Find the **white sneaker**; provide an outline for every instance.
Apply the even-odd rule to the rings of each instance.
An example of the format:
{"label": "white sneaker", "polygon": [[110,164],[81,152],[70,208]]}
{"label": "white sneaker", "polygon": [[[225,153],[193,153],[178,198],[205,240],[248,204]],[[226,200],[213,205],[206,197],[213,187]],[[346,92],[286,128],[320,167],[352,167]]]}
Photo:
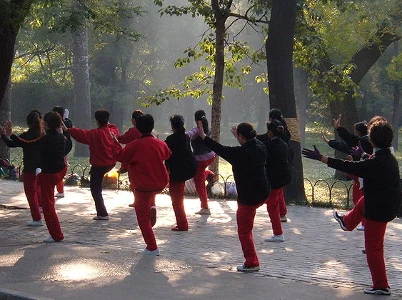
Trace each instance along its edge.
{"label": "white sneaker", "polygon": [[55,197],[58,198],[64,198],[64,193],[56,193]]}
{"label": "white sneaker", "polygon": [[288,220],[285,214],[284,216],[280,216],[281,223],[282,222],[287,222]]}
{"label": "white sneaker", "polygon": [[39,227],[44,225],[42,221],[43,220],[39,220],[37,221],[32,221],[27,223],[27,226],[34,227]]}
{"label": "white sneaker", "polygon": [[237,267],[237,271],[242,272],[256,272],[260,270],[260,267],[258,266],[251,267],[247,267],[244,265],[240,265],[238,266]]}
{"label": "white sneaker", "polygon": [[157,249],[152,251],[147,249],[144,249],[143,252],[145,255],[155,256],[159,256],[160,254],[160,252],[158,248]]}
{"label": "white sneaker", "polygon": [[356,230],[360,231],[364,231],[365,229],[366,228],[362,225],[360,225],[356,227]]}
{"label": "white sneaker", "polygon": [[195,212],[195,214],[204,215],[211,215],[210,209],[208,208],[201,208],[199,211]]}
{"label": "white sneaker", "polygon": [[284,235],[283,237],[283,233],[282,235],[274,235],[264,240],[264,241],[269,242],[284,242],[285,240]]}
{"label": "white sneaker", "polygon": [[55,243],[56,241],[50,236],[46,238],[42,241],[45,243]]}

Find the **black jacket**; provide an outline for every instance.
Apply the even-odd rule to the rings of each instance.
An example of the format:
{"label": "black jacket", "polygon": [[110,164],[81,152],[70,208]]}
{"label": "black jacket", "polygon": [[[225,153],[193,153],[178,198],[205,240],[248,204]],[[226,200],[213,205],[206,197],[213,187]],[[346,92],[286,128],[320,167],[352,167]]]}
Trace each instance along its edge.
{"label": "black jacket", "polygon": [[351,147],[355,147],[359,145],[362,147],[363,151],[369,154],[373,154],[373,148],[369,140],[367,135],[360,137],[357,136],[351,133],[345,128],[340,126],[336,129],[338,133],[340,138],[349,146]]}
{"label": "black jacket", "polygon": [[[23,148],[23,161],[24,167],[23,171],[30,172],[35,172],[37,168],[41,167],[40,166],[40,153],[38,150],[34,149],[27,148]],[[20,135],[19,137],[25,140],[33,140],[39,138],[40,135],[36,131],[28,130]],[[2,139],[8,147],[14,148],[15,147],[19,147],[14,141],[4,135],[1,136]]]}
{"label": "black jacket", "polygon": [[265,165],[267,157],[267,151],[265,146],[257,139],[250,140],[241,146],[230,147],[221,145],[208,137],[205,137],[204,141],[205,145],[231,164],[238,195],[237,203],[244,205],[255,205],[260,204],[266,200],[270,193],[270,186],[268,177],[265,169]]}
{"label": "black jacket", "polygon": [[175,182],[181,181],[185,181],[189,179],[194,177],[197,169],[197,161],[195,158],[190,145],[190,139],[188,135],[184,133],[176,132],[167,137],[165,141],[172,153],[169,159],[164,162],[169,173],[170,181]]}
{"label": "black jacket", "polygon": [[266,169],[267,173],[272,189],[277,189],[281,188],[285,186],[290,183],[291,177],[291,172],[289,163],[288,158],[288,145],[280,138],[272,138],[274,139],[265,140],[261,142],[266,146],[268,154],[266,165]]}
{"label": "black jacket", "polygon": [[53,129],[46,131],[46,135],[43,136],[35,140],[31,141],[24,140],[14,135],[11,135],[10,138],[15,144],[17,146],[29,149],[33,149],[39,151],[40,155],[41,164],[40,165],[43,173],[56,173],[64,169],[66,166],[64,159],[64,157],[67,153],[64,151],[68,148],[67,143],[71,143],[71,139],[69,140],[62,134]]}
{"label": "black jacket", "polygon": [[363,178],[363,184],[365,207],[364,217],[375,221],[388,222],[395,218],[401,205],[400,176],[398,162],[388,147],[387,149],[382,149],[376,152],[373,158],[360,161],[348,161],[332,158],[328,158],[328,166],[357,176]]}

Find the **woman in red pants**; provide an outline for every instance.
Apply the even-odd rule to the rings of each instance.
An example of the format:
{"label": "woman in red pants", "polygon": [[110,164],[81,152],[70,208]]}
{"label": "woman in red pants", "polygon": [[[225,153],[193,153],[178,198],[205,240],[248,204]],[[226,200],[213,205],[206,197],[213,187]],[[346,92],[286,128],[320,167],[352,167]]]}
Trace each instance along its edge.
{"label": "woman in red pants", "polygon": [[273,120],[267,124],[267,134],[270,139],[261,142],[267,147],[268,156],[266,166],[268,176],[271,186],[271,192],[266,202],[267,206],[267,209],[271,222],[274,235],[264,240],[270,242],[285,242],[281,221],[281,203],[285,203],[284,194],[284,187],[291,181],[291,173],[288,158],[288,151],[289,153],[288,145],[279,137],[284,135],[284,125],[278,120]]}
{"label": "woman in red pants", "polygon": [[387,223],[396,217],[401,205],[400,178],[398,162],[390,150],[393,138],[393,132],[391,127],[384,118],[375,117],[370,121],[368,130],[369,140],[373,147],[373,155],[368,159],[353,162],[339,159],[332,158],[321,155],[317,148],[313,150],[305,149],[302,150],[303,155],[308,158],[318,160],[326,164],[330,167],[363,178],[364,197],[361,198],[350,212],[343,216],[334,211],[333,215],[344,231],[351,231],[361,222],[364,216],[365,222],[365,228],[364,232],[365,240],[366,257],[372,278],[373,287],[364,289],[364,293],[369,294],[386,295],[390,295],[391,291],[388,282],[386,271],[384,256],[384,239]]}
{"label": "woman in red pants", "polygon": [[169,119],[173,133],[167,137],[165,141],[172,153],[171,157],[165,161],[165,164],[169,173],[169,190],[176,219],[177,225],[170,229],[174,231],[188,231],[188,223],[185,212],[184,205],[184,193],[185,181],[194,177],[197,169],[197,161],[195,158],[190,145],[190,140],[189,136],[185,134],[184,121],[183,117],[180,115],[175,115]]}
{"label": "woman in red pants", "polygon": [[[36,170],[40,167],[40,151],[33,149],[23,148],[23,161],[24,167],[22,175],[24,190],[31,212],[32,221],[27,223],[28,226],[35,227],[43,226],[42,217],[40,211],[40,205],[39,201],[40,189],[37,178]],[[26,121],[28,126],[28,130],[20,135],[19,137],[25,140],[35,140],[44,134],[41,123],[42,123],[41,116],[39,111],[32,111],[26,116]],[[8,147],[17,147],[17,144],[10,139],[5,136],[7,135],[2,135],[2,139]]]}
{"label": "woman in red pants", "polygon": [[[196,126],[189,131],[185,133],[189,136],[191,140],[191,144],[196,159],[198,163],[196,173],[194,177],[195,188],[201,203],[201,209],[195,213],[197,214],[204,215],[209,215],[211,214],[208,203],[208,196],[205,183],[206,177],[206,169],[214,160],[216,156],[214,152],[205,145],[202,140],[199,136],[199,130]],[[209,126],[208,121],[206,117],[205,111],[201,110],[195,111],[195,122],[201,122],[202,124],[203,130],[208,137],[211,133]]]}
{"label": "woman in red pants", "polygon": [[266,148],[260,141],[256,139],[256,132],[251,124],[247,123],[241,123],[236,127],[232,128],[232,132],[241,146],[234,147],[224,146],[216,142],[204,134],[202,121],[198,122],[199,134],[205,145],[214,151],[231,164],[238,194],[238,208],[236,214],[238,229],[238,234],[245,260],[245,264],[237,266],[237,271],[244,272],[252,272],[259,271],[259,260],[255,248],[252,231],[257,208],[263,204],[268,197],[270,192],[270,186],[265,167],[267,156],[267,152]]}

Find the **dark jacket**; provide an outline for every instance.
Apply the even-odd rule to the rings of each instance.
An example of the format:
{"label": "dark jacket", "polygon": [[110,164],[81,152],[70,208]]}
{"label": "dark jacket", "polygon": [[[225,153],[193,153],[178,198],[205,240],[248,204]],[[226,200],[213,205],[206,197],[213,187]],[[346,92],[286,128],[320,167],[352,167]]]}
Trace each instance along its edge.
{"label": "dark jacket", "polygon": [[398,162],[391,152],[389,148],[378,150],[372,158],[360,161],[348,161],[332,158],[328,158],[328,166],[357,176],[363,178],[363,184],[365,207],[364,217],[375,221],[388,222],[395,218],[401,205],[400,176]]}
{"label": "dark jacket", "polygon": [[244,205],[255,205],[263,203],[268,197],[270,193],[270,183],[265,169],[265,165],[267,157],[267,151],[265,146],[257,139],[250,140],[241,146],[230,147],[228,146],[224,146],[214,141],[210,137],[205,137],[204,142],[209,148],[231,164],[238,195],[237,203]]}
{"label": "dark jacket", "polygon": [[170,181],[174,182],[178,182],[185,181],[189,179],[194,177],[197,169],[197,161],[195,158],[190,145],[190,137],[183,132],[175,132],[167,137],[165,141],[172,153],[169,159],[164,162],[169,173]]}
{"label": "dark jacket", "polygon": [[361,146],[364,152],[371,154],[373,153],[373,148],[369,140],[367,135],[360,137],[356,136],[356,135],[351,133],[345,128],[340,126],[336,129],[338,133],[340,138],[349,146],[352,147]]}
{"label": "dark jacket", "polygon": [[290,183],[291,177],[291,172],[289,163],[288,158],[288,145],[280,138],[272,138],[274,139],[265,140],[261,142],[266,146],[268,154],[266,165],[266,169],[267,173],[272,189],[277,189],[281,188],[285,186]]}
{"label": "dark jacket", "polygon": [[[40,152],[40,158],[41,162],[40,166],[43,173],[56,173],[62,170],[66,167],[65,161],[64,159],[66,146],[68,142],[66,137],[62,134],[53,129],[46,131],[46,135],[43,136],[35,140],[29,141],[20,138],[15,135],[11,135],[10,138],[17,146],[29,149],[34,149]],[[71,139],[69,141],[71,144]]]}
{"label": "dark jacket", "polygon": [[[38,150],[34,149],[27,148],[23,148],[23,161],[24,167],[23,171],[28,172],[35,172],[37,168],[41,167],[40,166],[40,154]],[[25,140],[32,140],[36,139],[40,136],[37,131],[28,130],[20,135],[19,137]],[[8,147],[14,148],[15,147],[19,147],[14,141],[4,135],[2,135],[2,139]]]}
{"label": "dark jacket", "polygon": [[[294,156],[294,152],[291,146],[290,139],[291,139],[291,135],[287,127],[285,129],[284,127],[284,132],[277,136],[285,142],[288,147],[287,155],[287,159],[289,164],[293,161]],[[257,139],[264,143],[265,142],[270,140],[270,139],[267,132],[263,134],[257,135]]]}

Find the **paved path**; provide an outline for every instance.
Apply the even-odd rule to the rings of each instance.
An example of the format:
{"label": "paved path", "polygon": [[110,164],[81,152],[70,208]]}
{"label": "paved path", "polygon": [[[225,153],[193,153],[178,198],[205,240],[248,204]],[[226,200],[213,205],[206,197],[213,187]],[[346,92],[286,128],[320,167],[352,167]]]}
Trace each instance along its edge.
{"label": "paved path", "polygon": [[[263,240],[272,234],[271,228],[265,206],[258,210],[255,222],[254,237],[260,261],[261,271],[254,275],[236,273],[235,266],[244,262],[237,235],[235,218],[236,202],[232,200],[210,200],[211,216],[198,216],[193,213],[199,209],[199,199],[186,197],[185,204],[190,226],[189,232],[173,232],[169,229],[175,223],[169,195],[157,195],[158,219],[154,229],[162,256],[156,258],[144,257],[140,252],[145,246],[135,218],[134,210],[127,205],[133,201],[133,195],[126,191],[104,190],[104,199],[110,215],[110,221],[92,221],[95,211],[89,190],[76,187],[66,187],[64,198],[56,202],[56,206],[66,241],[56,244],[43,244],[41,240],[48,235],[46,227],[32,228],[25,226],[30,217],[21,182],[0,180],[0,291],[12,290],[22,294],[60,299],[131,299],[133,288],[138,296],[133,299],[172,299],[168,295],[175,295],[175,299],[209,299],[212,294],[214,299],[261,299],[269,290],[270,296],[265,299],[340,299],[353,295],[352,299],[371,298],[360,291],[371,283],[365,256],[360,252],[363,248],[363,232],[343,232],[334,220],[330,209],[290,206],[288,216],[289,222],[283,223],[286,243],[268,243]],[[402,219],[396,219],[388,225],[385,250],[388,275],[393,295],[386,299],[402,299]],[[142,282],[134,289],[133,282]],[[111,292],[121,293],[112,297]]]}

